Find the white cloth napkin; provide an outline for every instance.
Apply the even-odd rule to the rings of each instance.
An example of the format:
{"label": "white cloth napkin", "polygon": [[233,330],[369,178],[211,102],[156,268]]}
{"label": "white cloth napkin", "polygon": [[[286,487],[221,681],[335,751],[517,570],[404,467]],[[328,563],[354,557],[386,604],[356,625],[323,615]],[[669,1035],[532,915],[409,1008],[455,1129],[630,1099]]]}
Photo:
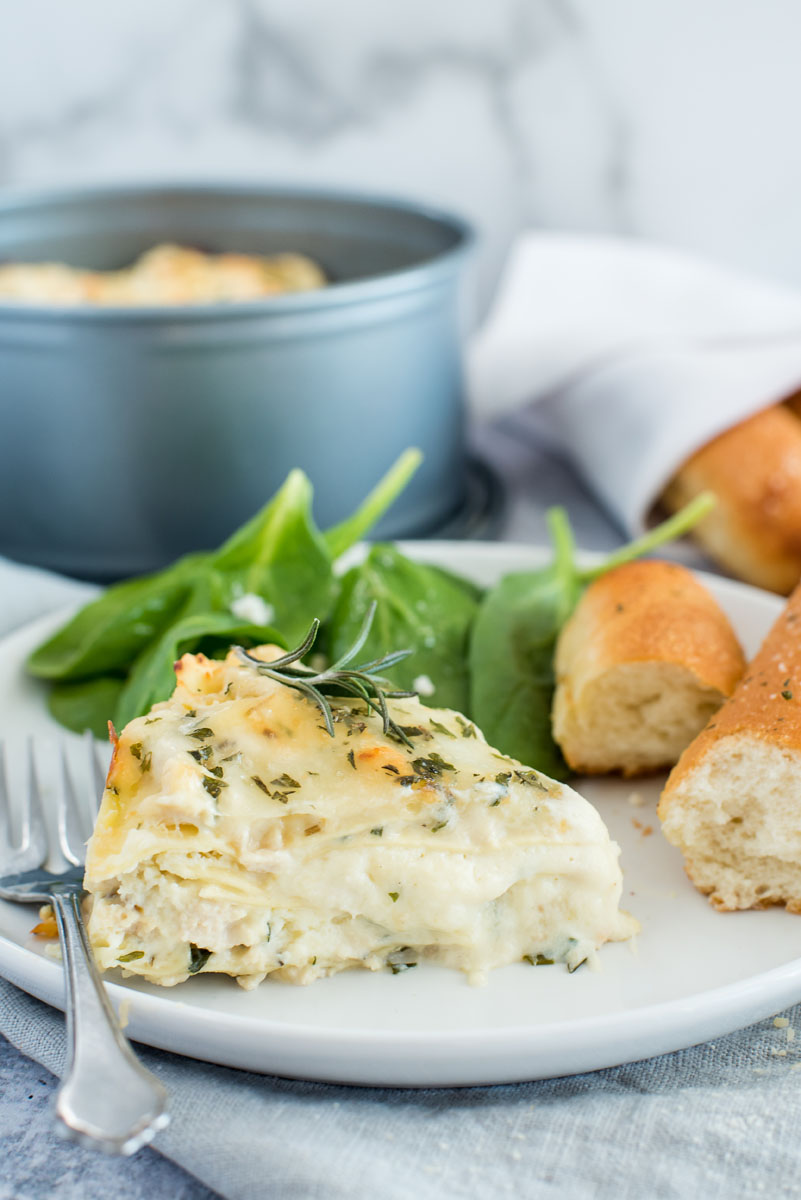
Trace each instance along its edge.
{"label": "white cloth napkin", "polygon": [[536,404],[536,424],[542,435],[571,459],[607,509],[631,532],[642,529],[654,500],[682,461],[717,433],[801,388],[801,292],[754,280],[671,250],[619,239],[528,233],[520,237],[513,249],[488,318],[471,345],[468,376],[473,407],[485,417],[525,404]]}

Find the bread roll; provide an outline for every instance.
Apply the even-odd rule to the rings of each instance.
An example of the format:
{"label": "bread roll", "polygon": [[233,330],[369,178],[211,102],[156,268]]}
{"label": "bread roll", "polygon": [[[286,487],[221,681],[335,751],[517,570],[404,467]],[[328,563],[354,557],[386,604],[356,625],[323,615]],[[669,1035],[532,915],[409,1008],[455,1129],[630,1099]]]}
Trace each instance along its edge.
{"label": "bread roll", "polygon": [[579,773],[621,772],[628,777],[672,765],[735,686],[744,669],[744,656],[729,622],[713,597],[685,567],[650,559],[619,567],[591,584],[559,637],[555,660],[557,683],[553,708],[553,732],[569,765]]}
{"label": "bread roll", "polygon": [[667,839],[682,850],[689,879],[722,911],[784,904],[790,911],[801,912],[801,587],[793,595],[733,695],[682,756],[668,780],[657,808]]}
{"label": "bread roll", "polygon": [[788,397],[784,402],[785,407],[797,418],[801,417],[801,390]]}
{"label": "bread roll", "polygon": [[745,581],[786,595],[801,578],[801,421],[787,408],[777,405],[755,415],[712,440],[684,463],[663,494],[662,503],[673,512],[707,489],[718,497],[717,507],[694,528],[692,535],[717,562]]}

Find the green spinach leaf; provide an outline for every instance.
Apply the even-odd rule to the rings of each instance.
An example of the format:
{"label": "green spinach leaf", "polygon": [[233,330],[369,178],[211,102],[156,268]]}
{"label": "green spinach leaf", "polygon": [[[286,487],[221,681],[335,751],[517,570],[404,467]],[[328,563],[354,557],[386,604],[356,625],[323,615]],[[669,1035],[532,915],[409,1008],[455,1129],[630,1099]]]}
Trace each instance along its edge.
{"label": "green spinach leaf", "polygon": [[354,541],[363,536],[399,494],[420,463],[420,452],[411,450],[402,455],[353,516],[324,535],[317,529],[311,513],[312,487],[302,471],[292,471],[276,496],[214,552],[187,555],[161,572],[115,584],[88,605],[28,657],[27,670],[37,677],[54,680],[76,680],[123,671],[182,614],[197,582],[215,571],[218,585],[216,606],[224,610],[241,594],[255,592],[273,606],[276,620],[291,642],[302,635],[313,616],[325,617],[337,592],[332,570],[333,559]]}
{"label": "green spinach leaf", "polygon": [[555,548],[554,563],[540,570],[507,575],[488,592],[479,610],[471,635],[470,650],[471,691],[470,714],[491,744],[502,752],[557,779],[567,774],[563,758],[552,737],[550,712],[554,685],[553,656],[557,635],[578,599],[581,587],[573,563],[573,540],[566,514],[557,508],[549,513],[549,525]]}
{"label": "green spinach leaf", "polygon": [[106,740],[108,736],[108,722],[114,717],[115,711],[124,682],[123,677],[111,676],[98,676],[87,680],[57,682],[51,687],[48,698],[48,707],[51,714],[60,724],[77,733],[82,733],[89,729],[99,739]]}
{"label": "green spinach leaf", "polygon": [[378,544],[371,549],[364,562],[345,575],[337,604],[327,632],[329,652],[334,660],[352,644],[372,603],[376,602],[376,612],[368,639],[362,652],[364,658],[377,658],[391,651],[410,648],[414,653],[385,673],[399,687],[411,689],[420,676],[430,678],[434,693],[422,695],[425,704],[465,711],[469,694],[467,652],[469,629],[478,608],[475,586],[437,567],[411,561],[392,545]]}
{"label": "green spinach leaf", "polygon": [[285,644],[280,634],[273,627],[245,622],[229,613],[206,611],[186,613],[155,642],[147,648],[136,662],[118,696],[114,712],[114,724],[121,729],[132,719],[148,711],[153,704],[167,698],[175,687],[174,663],[186,652],[204,653],[211,657],[226,653],[233,642],[248,647],[265,643]]}
{"label": "green spinach leaf", "polygon": [[221,581],[221,593],[215,607],[226,608],[242,594],[253,593],[265,600],[273,609],[272,621],[292,644],[301,640],[313,618],[325,619],[331,608],[337,591],[330,551],[312,516],[313,488],[304,473],[294,469],[271,502],[212,556],[209,565]]}
{"label": "green spinach leaf", "polygon": [[353,514],[341,523],[326,531],[324,537],[333,559],[337,559],[349,548],[365,536],[404,489],[422,462],[422,454],[417,448],[410,448],[403,453]]}
{"label": "green spinach leaf", "polygon": [[[420,463],[418,450],[404,453],[352,517],[324,535],[315,524],[312,513],[312,486],[302,471],[292,471],[278,493],[215,552],[188,555],[161,572],[115,585],[86,607],[30,656],[27,666],[30,673],[63,684],[52,693],[51,712],[68,728],[92,727],[98,733],[111,715],[120,725],[170,694],[174,684],[172,662],[179,650],[201,649],[210,636],[221,645],[226,635],[247,640],[245,631],[265,628],[274,641],[273,622],[290,643],[301,639],[315,616],[323,620],[330,612],[339,588],[333,570],[334,558],[368,530],[398,495]],[[250,592],[260,597],[271,608],[270,626],[258,627],[231,614],[237,600]]]}
{"label": "green spinach leaf", "polygon": [[686,532],[712,508],[715,499],[705,493],[665,522],[589,569],[579,569],[574,560],[573,538],[565,512],[560,509],[549,510],[548,521],[555,552],[552,564],[539,570],[508,575],[485,595],[472,630],[470,645],[471,699],[470,715],[482,729],[489,743],[502,752],[555,778],[564,778],[568,772],[551,732],[551,709],[554,686],[553,658],[557,637],[587,584],[612,569],[641,556]]}
{"label": "green spinach leaf", "polygon": [[124,669],[148,643],[162,631],[182,605],[191,589],[193,580],[205,556],[192,554],[179,560],[167,570],[114,585],[84,607],[56,633],[31,654],[26,669],[37,677],[56,680],[72,680]]}

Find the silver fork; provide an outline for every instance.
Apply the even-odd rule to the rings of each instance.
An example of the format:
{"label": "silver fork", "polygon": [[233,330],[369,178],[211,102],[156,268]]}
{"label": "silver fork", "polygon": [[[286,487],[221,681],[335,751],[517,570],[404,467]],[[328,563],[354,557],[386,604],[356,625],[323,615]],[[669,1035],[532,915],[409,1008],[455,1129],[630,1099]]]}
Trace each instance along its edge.
{"label": "silver fork", "polygon": [[[84,844],[91,827],[89,813],[79,804],[65,749],[61,749],[60,778],[55,816],[57,835],[51,839],[44,815],[33,747],[29,741],[26,794],[20,807],[20,832],[16,845],[12,842],[10,786],[3,747],[0,742],[0,898],[25,903],[51,902],[55,914],[65,967],[68,1065],[54,1103],[61,1135],[111,1154],[130,1155],[147,1143],[169,1122],[166,1090],[157,1078],[139,1063],[120,1028],[91,953],[81,913]],[[96,796],[102,792],[103,776],[92,741],[88,740],[91,776]],[[57,865],[67,868],[56,872],[44,869],[43,864]]]}

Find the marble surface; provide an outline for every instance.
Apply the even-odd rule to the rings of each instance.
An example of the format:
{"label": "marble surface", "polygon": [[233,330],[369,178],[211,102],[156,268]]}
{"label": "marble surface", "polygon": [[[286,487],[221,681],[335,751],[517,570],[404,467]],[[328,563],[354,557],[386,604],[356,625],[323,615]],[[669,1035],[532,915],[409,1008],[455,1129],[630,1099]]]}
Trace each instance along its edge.
{"label": "marble surface", "polygon": [[0,187],[126,178],[213,177],[299,181],[363,187],[423,197],[467,212],[482,230],[481,285],[487,297],[511,235],[523,225],[611,231],[669,241],[801,285],[801,253],[796,198],[801,169],[801,145],[789,128],[801,101],[801,74],[795,69],[801,9],[790,0],[732,5],[723,0],[655,0],[639,5],[623,0],[408,0],[402,5],[380,5],[367,0],[296,0],[141,0],[135,5],[109,5],[100,0],[28,0],[5,10],[0,50]]}

